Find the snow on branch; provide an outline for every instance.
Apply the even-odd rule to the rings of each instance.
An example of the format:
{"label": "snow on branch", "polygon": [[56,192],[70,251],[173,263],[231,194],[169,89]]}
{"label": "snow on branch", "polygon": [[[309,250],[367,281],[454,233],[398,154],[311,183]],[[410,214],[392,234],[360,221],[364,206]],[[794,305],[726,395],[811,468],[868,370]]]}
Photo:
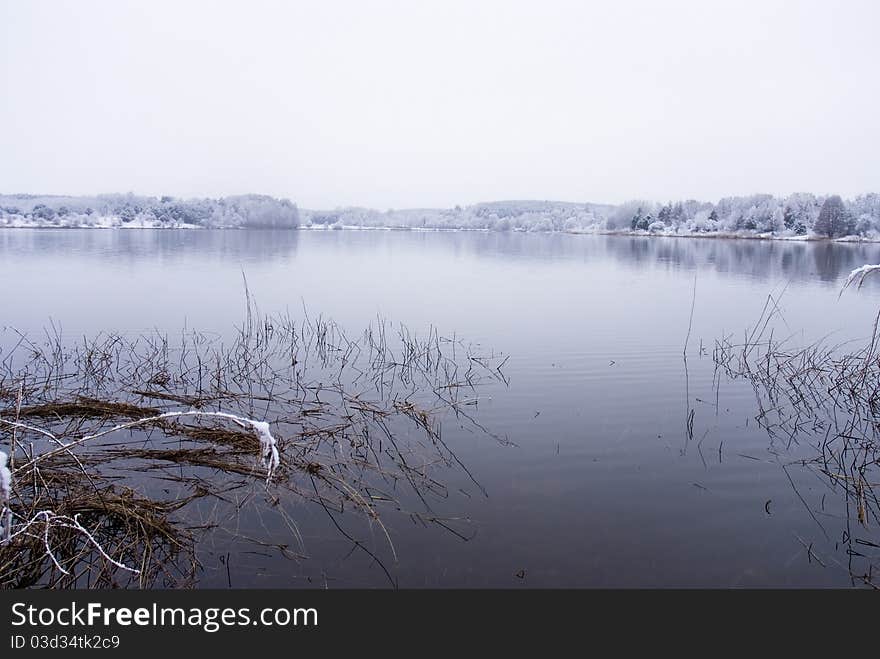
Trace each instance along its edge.
{"label": "snow on branch", "polygon": [[866,277],[872,273],[880,270],[880,264],[873,265],[867,264],[851,271],[844,284],[841,290],[841,293],[854,283],[856,283],[857,289],[860,289],[863,284]]}
{"label": "snow on branch", "polygon": [[78,520],[78,515],[70,516],[57,514],[50,510],[44,510],[37,513],[18,527],[16,531],[8,536],[7,541],[24,534],[31,534],[30,529],[35,525],[42,522],[44,526],[42,536],[46,554],[62,574],[68,575],[69,571],[62,566],[55,556],[50,543],[50,532],[53,527],[68,528],[75,530],[86,537],[89,543],[109,562],[119,568],[135,574],[140,574],[139,570],[127,566],[109,556],[92,534]]}
{"label": "snow on branch", "polygon": [[[3,424],[36,432],[47,437],[55,443],[56,447],[35,457],[27,463],[16,468],[16,472],[32,468],[40,461],[63,452],[72,455],[71,448],[114,432],[154,422],[183,417],[209,417],[229,420],[241,427],[253,429],[260,444],[260,460],[267,472],[266,477],[267,484],[281,462],[276,440],[272,434],[268,422],[255,420],[229,413],[193,410],[183,412],[170,412],[116,425],[111,428],[64,443],[48,431],[24,424],[0,419]],[[109,556],[94,537],[78,520],[77,516],[60,515],[50,510],[44,510],[25,520],[12,532],[12,512],[9,504],[14,476],[7,465],[8,459],[6,452],[0,451],[0,525],[0,542],[6,543],[20,535],[29,533],[34,524],[43,523],[43,542],[46,554],[61,572],[68,574],[57,560],[52,550],[49,539],[50,530],[55,527],[74,529],[86,537],[91,545],[106,559],[117,567],[138,575],[138,570],[126,566]]]}
{"label": "snow on branch", "polygon": [[[212,412],[193,410],[188,412],[173,412],[162,414],[152,419],[160,419],[184,416],[209,417],[216,417],[228,419],[240,426],[245,428],[249,427],[253,429],[260,443],[260,453],[261,461],[267,472],[266,481],[270,480],[274,471],[280,464],[280,459],[276,441],[271,432],[269,423],[264,421],[258,421],[224,412]],[[140,420],[143,422],[150,421],[150,418]]]}
{"label": "snow on branch", "polygon": [[[181,412],[169,412],[120,424],[91,435],[87,435],[65,444],[60,444],[57,448],[40,454],[27,463],[16,469],[18,471],[30,468],[40,461],[63,452],[68,452],[74,447],[84,443],[118,431],[164,420],[185,417],[210,417],[227,419],[244,428],[252,428],[260,443],[260,459],[267,472],[266,481],[269,482],[275,470],[281,464],[276,440],[272,434],[268,422],[255,420],[225,412],[215,412],[195,410]],[[28,429],[37,431],[58,441],[52,434],[29,426]],[[1,420],[8,425],[22,427],[23,424]]]}

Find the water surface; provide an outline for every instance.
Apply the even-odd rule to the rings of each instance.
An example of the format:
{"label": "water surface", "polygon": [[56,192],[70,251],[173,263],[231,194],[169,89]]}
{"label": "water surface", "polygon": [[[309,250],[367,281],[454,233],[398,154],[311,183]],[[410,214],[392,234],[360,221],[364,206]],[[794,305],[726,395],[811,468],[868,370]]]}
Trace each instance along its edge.
{"label": "water surface", "polygon": [[[461,470],[445,474],[449,496],[436,504],[438,513],[456,519],[467,541],[437,526],[416,525],[404,515],[386,517],[399,559],[386,565],[402,587],[849,586],[851,561],[840,541],[847,524],[840,501],[811,470],[790,470],[791,483],[781,466],[812,455],[810,445],[778,446],[755,424],[756,398],[747,383],[717,378],[712,352],[717,339],[739,340],[759,316],[770,293],[780,300],[779,330],[801,345],[821,338],[860,345],[869,337],[880,300],[880,289],[870,282],[860,291],[837,295],[850,268],[880,261],[880,245],[606,236],[359,231],[186,231],[10,230],[0,232],[0,277],[6,284],[0,324],[38,337],[53,323],[67,340],[102,331],[175,333],[186,327],[224,334],[243,320],[243,274],[262,311],[323,314],[355,333],[379,316],[426,334],[431,327],[510,356],[503,369],[508,381],[479,391],[478,421],[509,445],[448,423],[443,436],[486,492],[485,497]],[[386,586],[389,580],[375,562],[329,529],[321,511],[305,505],[297,510],[308,557],[298,562],[217,544],[204,550],[201,586]],[[382,554],[382,537],[369,538]],[[231,575],[221,563],[229,552]],[[686,424],[693,409],[692,434]]]}

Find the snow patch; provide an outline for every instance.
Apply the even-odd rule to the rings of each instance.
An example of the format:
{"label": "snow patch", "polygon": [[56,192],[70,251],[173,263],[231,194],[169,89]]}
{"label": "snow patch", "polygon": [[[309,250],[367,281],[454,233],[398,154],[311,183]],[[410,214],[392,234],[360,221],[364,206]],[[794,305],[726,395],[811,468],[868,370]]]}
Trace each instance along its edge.
{"label": "snow patch", "polygon": [[7,465],[8,457],[6,453],[0,450],[0,496],[4,502],[11,496],[11,490],[12,478],[11,473]]}
{"label": "snow patch", "polygon": [[0,451],[0,505],[0,536],[0,542],[8,540],[11,532],[11,510],[8,508],[7,503],[11,495],[12,479],[11,473],[7,465],[8,457],[5,452]]}

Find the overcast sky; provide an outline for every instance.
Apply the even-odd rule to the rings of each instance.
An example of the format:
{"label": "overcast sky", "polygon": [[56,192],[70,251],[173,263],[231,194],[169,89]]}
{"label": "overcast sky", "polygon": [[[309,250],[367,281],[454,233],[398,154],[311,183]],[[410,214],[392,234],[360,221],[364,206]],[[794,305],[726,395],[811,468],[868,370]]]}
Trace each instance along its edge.
{"label": "overcast sky", "polygon": [[288,197],[304,208],[448,206],[503,198],[614,202],[635,198],[716,200],[725,195],[803,191],[849,195],[880,189],[880,37],[880,2],[866,0],[694,2],[674,1],[456,1],[170,2],[0,0],[0,192],[87,194],[106,192],[208,196],[256,192]]}

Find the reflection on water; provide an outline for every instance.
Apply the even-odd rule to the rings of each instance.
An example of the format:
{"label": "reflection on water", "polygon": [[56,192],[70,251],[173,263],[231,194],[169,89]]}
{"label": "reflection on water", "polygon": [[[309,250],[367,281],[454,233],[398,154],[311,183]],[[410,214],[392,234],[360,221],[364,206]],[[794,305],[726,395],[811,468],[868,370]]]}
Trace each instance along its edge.
{"label": "reflection on water", "polygon": [[787,241],[615,236],[584,236],[564,234],[529,234],[502,232],[324,231],[144,230],[9,230],[0,232],[0,251],[22,258],[79,257],[137,261],[145,259],[178,260],[216,258],[247,263],[293,260],[302,241],[317,242],[323,250],[349,249],[353,247],[386,249],[390,240],[398,250],[442,252],[451,257],[475,256],[481,258],[546,262],[613,258],[633,268],[660,265],[681,269],[710,269],[720,273],[759,278],[806,278],[817,276],[821,281],[835,284],[853,268],[880,260],[880,244],[815,241]]}
{"label": "reflection on water", "polygon": [[275,260],[292,257],[296,252],[300,231],[260,230],[235,231],[231,230],[90,230],[63,229],[59,230],[16,230],[0,232],[0,251],[13,252],[18,256],[35,258],[80,256],[136,262],[145,258],[162,260],[196,258],[209,255],[230,259],[249,261],[260,259]]}
{"label": "reflection on water", "polygon": [[[769,436],[754,419],[759,412],[751,384],[718,374],[711,355],[718,338],[737,342],[760,315],[769,293],[779,302],[774,334],[796,347],[827,335],[864,345],[880,302],[880,277],[838,297],[840,284],[853,267],[880,261],[880,244],[563,235],[357,231],[186,231],[10,230],[0,232],[0,276],[7,285],[1,323],[39,337],[50,318],[70,340],[104,330],[177,332],[184,326],[222,334],[243,319],[242,272],[263,311],[329,317],[356,334],[379,315],[425,335],[433,328],[511,357],[503,369],[510,383],[480,395],[473,405],[481,424],[510,443],[483,442],[452,418],[444,421],[443,438],[489,496],[472,496],[467,474],[446,484],[448,494],[434,512],[470,525],[469,539],[416,525],[404,515],[386,521],[400,561],[388,568],[401,586],[840,586],[852,583],[841,539],[849,520],[843,501],[810,471],[790,466],[816,457],[809,440],[787,446]],[[387,577],[344,538],[329,535],[310,510],[293,509],[308,558],[298,562],[219,546],[205,554],[201,585],[227,586],[226,552],[230,550],[236,585],[333,586],[386,585]],[[682,357],[693,300],[693,319],[685,363]]]}

